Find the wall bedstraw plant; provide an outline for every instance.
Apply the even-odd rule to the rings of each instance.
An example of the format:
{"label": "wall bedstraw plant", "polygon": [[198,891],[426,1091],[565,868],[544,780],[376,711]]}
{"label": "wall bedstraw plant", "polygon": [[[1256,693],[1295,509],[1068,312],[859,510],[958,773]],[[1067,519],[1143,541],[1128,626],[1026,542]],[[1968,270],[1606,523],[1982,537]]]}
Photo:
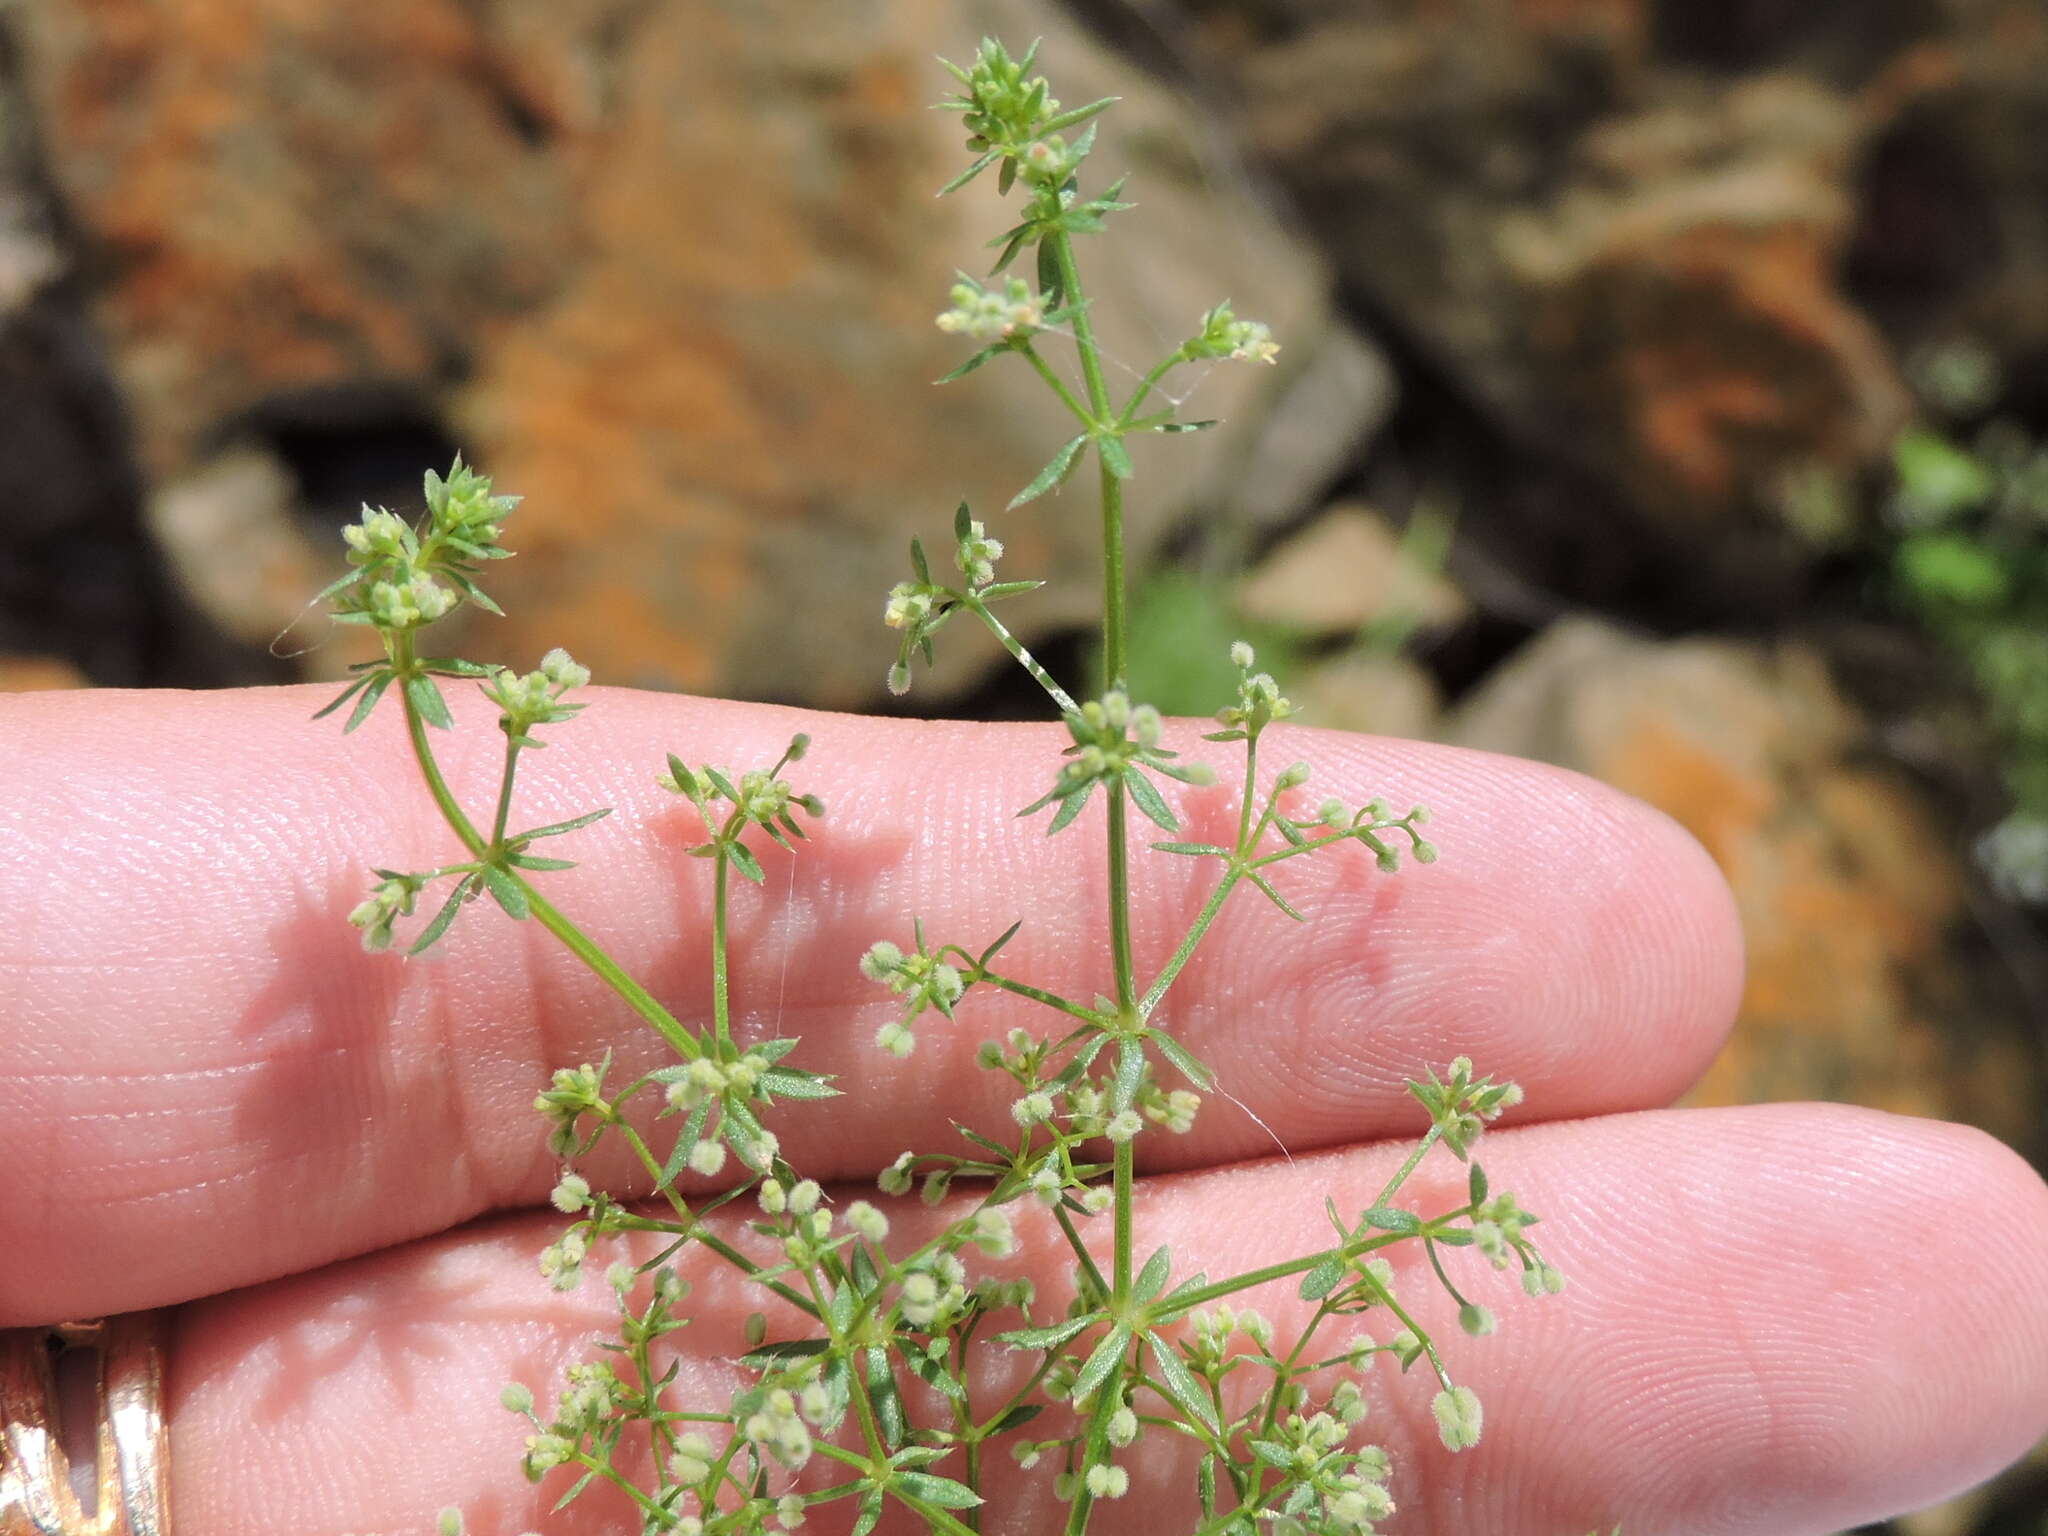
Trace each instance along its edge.
{"label": "wall bedstraw plant", "polygon": [[[384,869],[350,918],[372,950],[397,944],[399,921],[423,917],[406,950],[418,955],[480,901],[549,930],[670,1045],[674,1062],[620,1084],[606,1062],[561,1068],[535,1101],[564,1170],[552,1198],[568,1221],[539,1268],[561,1290],[600,1267],[617,1304],[617,1331],[545,1401],[524,1383],[505,1388],[505,1406],[528,1421],[524,1470],[568,1501],[604,1481],[637,1507],[644,1531],[699,1535],[790,1529],[832,1504],[831,1526],[865,1536],[889,1510],[953,1536],[1002,1520],[986,1501],[994,1456],[1051,1481],[1075,1536],[1128,1491],[1148,1443],[1175,1436],[1198,1448],[1198,1536],[1312,1532],[1343,1536],[1393,1528],[1389,1457],[1361,1439],[1366,1371],[1386,1365],[1426,1376],[1442,1441],[1455,1452],[1480,1440],[1483,1407],[1415,1313],[1387,1253],[1417,1247],[1471,1335],[1492,1333],[1494,1316],[1458,1292],[1446,1250],[1469,1249],[1540,1297],[1564,1285],[1530,1239],[1535,1220],[1472,1157],[1483,1126],[1521,1096],[1460,1059],[1412,1084],[1425,1133],[1367,1206],[1327,1205],[1328,1243],[1227,1279],[1186,1272],[1167,1248],[1139,1252],[1132,1221],[1137,1139],[1188,1130],[1215,1079],[1167,1023],[1170,989],[1233,897],[1266,899],[1295,919],[1280,866],[1299,858],[1370,857],[1383,872],[1434,859],[1422,807],[1301,801],[1309,765],[1261,763],[1268,730],[1292,708],[1245,644],[1231,648],[1237,686],[1205,740],[1239,757],[1230,842],[1187,841],[1173,795],[1215,775],[1165,746],[1161,717],[1128,691],[1123,507],[1132,435],[1192,432],[1162,386],[1183,365],[1273,359],[1268,331],[1219,303],[1120,400],[1113,395],[1077,260],[1077,245],[1124,209],[1119,183],[1093,193],[1082,182],[1103,102],[1063,110],[1024,57],[986,41],[945,106],[961,115],[972,161],[947,191],[990,173],[1017,208],[987,279],[962,276],[937,324],[979,344],[949,379],[994,363],[1031,368],[1067,408],[1075,430],[1009,506],[1012,511],[1093,467],[1102,526],[1104,692],[1080,702],[1021,646],[995,608],[1040,584],[996,579],[1002,544],[964,503],[953,520],[950,570],[911,542],[911,575],[888,595],[883,618],[900,633],[889,685],[902,692],[941,629],[963,615],[985,627],[1046,692],[1072,740],[1025,815],[1061,835],[1100,805],[1108,915],[1103,996],[1070,998],[1011,972],[1002,956],[1013,934],[938,939],[913,919],[866,950],[860,969],[899,1003],[875,1045],[904,1058],[925,1030],[966,1028],[978,993],[1004,992],[1036,1004],[1045,1024],[981,1046],[980,1065],[1010,1080],[1009,1124],[960,1128],[960,1147],[907,1150],[880,1174],[878,1198],[835,1201],[784,1157],[774,1126],[785,1104],[834,1095],[793,1039],[747,1040],[734,1027],[728,916],[733,879],[762,882],[762,839],[796,852],[825,806],[797,782],[810,771],[802,734],[772,763],[736,769],[669,756],[660,780],[700,817],[712,902],[708,1027],[688,1027],[542,894],[562,839],[607,812],[524,828],[513,813],[519,767],[577,712],[587,672],[559,650],[526,675],[422,650],[421,633],[463,603],[498,611],[479,583],[516,503],[467,466],[426,478],[426,511],[414,523],[372,508],[346,531],[351,571],[328,590],[340,621],[374,628],[384,649],[330,706],[353,729],[395,697],[422,777],[465,854],[421,872]],[[680,1402],[663,1340],[689,1322],[689,1267],[730,1266],[761,1299],[747,1326],[744,1385],[724,1402]],[[1207,901],[1157,971],[1143,972],[1131,938],[1133,840],[1142,831],[1151,856],[1194,860],[1212,872]],[[452,724],[442,687],[469,682],[497,709],[504,763],[494,804],[466,808],[440,772],[433,739]],[[1017,1246],[1010,1207],[1023,1201],[1046,1209],[1072,1261],[1072,1290],[1049,1299],[983,1268]],[[594,1187],[574,1166],[606,1137],[625,1143],[659,1199],[651,1209]],[[1428,1213],[1396,1203],[1420,1162],[1438,1146],[1469,1165],[1461,1203]],[[1286,1282],[1314,1309],[1286,1340],[1242,1293]],[[897,1208],[917,1190],[937,1214],[912,1223]],[[1385,1325],[1331,1337],[1367,1313]]]}

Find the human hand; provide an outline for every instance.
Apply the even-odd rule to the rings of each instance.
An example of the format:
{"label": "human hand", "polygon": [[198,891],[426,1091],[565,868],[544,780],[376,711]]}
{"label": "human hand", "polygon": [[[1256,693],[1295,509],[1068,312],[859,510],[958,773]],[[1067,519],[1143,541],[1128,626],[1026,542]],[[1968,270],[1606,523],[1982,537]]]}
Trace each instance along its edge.
{"label": "human hand", "polygon": [[[1173,1026],[1217,1070],[1222,1090],[1187,1137],[1150,1136],[1140,1238],[1214,1274],[1317,1245],[1322,1198],[1367,1199],[1422,1121],[1403,1080],[1460,1052],[1528,1088],[1526,1108],[1486,1135],[1488,1172],[1546,1218],[1544,1250],[1572,1279],[1561,1300],[1502,1303],[1499,1335],[1457,1343],[1461,1375],[1488,1406],[1483,1443],[1455,1459],[1437,1444],[1426,1387],[1371,1370],[1372,1435],[1395,1455],[1398,1532],[1575,1536],[1596,1523],[1645,1532],[1827,1532],[1932,1500],[1990,1473],[2048,1430],[2048,1188],[2016,1157],[1976,1131],[1819,1104],[1687,1112],[1666,1109],[1718,1049],[1740,990],[1739,938],[1728,895],[1700,850],[1657,814],[1575,775],[1478,753],[1317,733],[1311,753],[1330,789],[1430,800],[1443,862],[1385,878],[1364,857],[1307,861],[1288,889],[1313,921],[1305,943],[1263,903],[1234,908],[1186,973]],[[426,864],[451,847],[386,716],[344,742],[306,722],[326,694],[296,689],[202,695],[93,693],[0,700],[0,912],[0,1118],[11,1148],[0,1190],[0,1326],[175,1305],[169,1364],[172,1511],[180,1536],[427,1530],[438,1507],[459,1503],[475,1532],[617,1529],[621,1511],[596,1495],[544,1523],[557,1483],[531,1489],[516,1469],[524,1426],[496,1404],[499,1385],[517,1379],[547,1393],[613,1314],[599,1290],[557,1296],[533,1269],[559,1221],[544,1205],[557,1173],[530,1105],[549,1069],[617,1051],[622,1071],[654,1066],[660,1049],[595,980],[537,934],[481,906],[429,960],[364,955],[344,921],[372,863]],[[993,935],[1021,915],[1015,969],[1085,996],[1101,971],[1090,844],[1010,819],[1040,788],[1057,729],[804,717],[830,813],[800,860],[769,856],[767,884],[737,908],[735,997],[748,1031],[803,1035],[802,1060],[847,1090],[778,1126],[793,1164],[864,1190],[897,1152],[1006,1112],[974,1049],[1020,1019],[997,997],[896,1062],[870,1045],[880,1003],[854,962],[915,911],[940,931]],[[689,811],[652,784],[665,749],[746,762],[780,750],[794,712],[610,692],[521,779],[530,819],[617,806],[562,851],[585,862],[547,887],[662,997],[684,1007],[705,994],[702,869],[685,857]],[[722,1399],[746,1293],[695,1275],[702,1321],[681,1335],[685,1382]],[[1176,1530],[1193,1498],[1188,1468],[1163,1454],[1137,1464],[1131,1496],[1098,1509],[1102,1529]],[[1138,949],[1155,960],[1198,898],[1189,861],[1143,858]],[[456,730],[442,748],[459,793],[494,782],[494,732]],[[991,1500],[988,1531],[1040,1531],[1053,1519],[1021,1486]],[[593,1176],[625,1189],[633,1170],[601,1164]]]}

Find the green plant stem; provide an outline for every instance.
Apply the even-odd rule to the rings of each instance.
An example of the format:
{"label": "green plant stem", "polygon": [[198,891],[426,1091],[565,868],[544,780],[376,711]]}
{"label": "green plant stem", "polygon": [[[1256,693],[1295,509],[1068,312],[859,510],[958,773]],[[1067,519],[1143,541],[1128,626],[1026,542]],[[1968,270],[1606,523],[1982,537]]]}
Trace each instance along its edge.
{"label": "green plant stem", "polygon": [[1069,1243],[1084,1274],[1100,1296],[1108,1297],[1112,1288],[1102,1275],[1091,1252],[1073,1223],[1069,1212],[1063,1205],[1054,1208],[1055,1217]]}
{"label": "green plant stem", "polygon": [[1375,1208],[1382,1206],[1397,1192],[1419,1165],[1423,1158],[1442,1136],[1442,1123],[1433,1124],[1401,1166],[1381,1190],[1372,1203]]}
{"label": "green plant stem", "polygon": [[1160,381],[1171,369],[1186,360],[1184,353],[1177,348],[1152,368],[1142,380],[1127,402],[1118,419],[1118,426],[1127,428],[1135,421],[1138,411]]}
{"label": "green plant stem", "polygon": [[637,1505],[651,1515],[665,1521],[669,1514],[631,1480],[616,1470],[607,1458],[602,1460],[585,1452],[577,1451],[572,1458],[576,1464],[601,1477],[621,1490]]}
{"label": "green plant stem", "polygon": [[[1106,687],[1124,687],[1127,667],[1127,637],[1121,484],[1103,461],[1100,468],[1104,551],[1104,635]],[[1091,318],[1085,305],[1069,233],[1061,231],[1047,237],[1060,276],[1062,305],[1074,307],[1074,335],[1090,408],[1089,418],[1098,432],[1113,429],[1111,405]]]}
{"label": "green plant stem", "polygon": [[1358,1244],[1327,1248],[1305,1256],[1271,1265],[1183,1293],[1174,1294],[1172,1312],[1179,1314],[1246,1289],[1309,1271],[1333,1256],[1349,1259],[1401,1241],[1401,1235],[1389,1233]]}
{"label": "green plant stem", "polygon": [[1103,1022],[1096,1011],[1046,990],[988,971],[978,971],[970,977],[973,982],[983,982],[1018,996],[1024,997],[1093,1025],[1099,1025]]}
{"label": "green plant stem", "polygon": [[[820,1315],[814,1303],[800,1292],[782,1282],[764,1278],[762,1268],[715,1234],[705,1229],[700,1218],[677,1196],[672,1187],[661,1186],[663,1194],[678,1217],[686,1225],[687,1235],[740,1270],[749,1279],[759,1283],[800,1310],[815,1317]],[[663,1167],[635,1129],[622,1119],[613,1118],[610,1123],[627,1141],[629,1146],[659,1186]],[[633,1229],[641,1219],[627,1214],[621,1221],[622,1228]],[[651,1223],[644,1229],[667,1231],[667,1226]]]}
{"label": "green plant stem", "polygon": [[1130,921],[1129,860],[1127,825],[1127,793],[1120,778],[1109,784],[1108,809],[1108,859],[1111,953],[1116,979],[1116,995],[1120,1013],[1131,1019],[1136,1019],[1136,992]]}
{"label": "green plant stem", "polygon": [[970,593],[961,598],[962,603],[977,615],[1005,649],[1047,693],[1064,715],[1078,712],[1078,705],[995,615],[978,595]]}
{"label": "green plant stem", "polygon": [[[1127,686],[1127,622],[1121,481],[1113,474],[1098,442],[1102,512],[1105,684],[1112,690]],[[1118,780],[1110,785],[1107,819],[1109,906],[1112,961],[1120,1016],[1131,1025],[1137,1021],[1135,972],[1131,939],[1126,787]],[[1111,408],[1099,350],[1084,300],[1069,234],[1061,230],[1048,238],[1060,278],[1062,304],[1074,307],[1074,334],[1092,416],[1098,431],[1111,430]],[[1113,1173],[1115,1206],[1112,1305],[1119,1308],[1129,1302],[1133,1273],[1133,1153],[1129,1141],[1117,1144]],[[1077,1495],[1068,1529],[1076,1533],[1085,1528],[1090,1501],[1084,1488]],[[1090,1456],[1101,1457],[1101,1422],[1090,1429]],[[1111,1380],[1120,1389],[1120,1371]]]}
{"label": "green plant stem", "polygon": [[1115,1408],[1123,1401],[1128,1365],[1127,1359],[1119,1362],[1099,1388],[1086,1433],[1082,1461],[1083,1481],[1075,1491],[1067,1526],[1068,1536],[1079,1536],[1085,1531],[1094,1499],[1085,1484],[1085,1468],[1108,1461],[1107,1448],[1108,1422]]}
{"label": "green plant stem", "polygon": [[[1082,425],[1091,429],[1098,425],[1098,420],[1074,394],[1066,383],[1035,349],[1028,342],[1017,348]],[[1077,321],[1076,332],[1078,337],[1080,325]]]}
{"label": "green plant stem", "polygon": [[1116,1143],[1114,1155],[1115,1226],[1113,1307],[1121,1307],[1130,1301],[1132,1290],[1134,1250],[1133,1237],[1134,1148],[1132,1139]]}
{"label": "green plant stem", "polygon": [[1225,902],[1245,872],[1234,862],[1220,881],[1172,957],[1138,1003],[1138,1014],[1141,1019],[1149,1019],[1160,1002],[1218,916]]}
{"label": "green plant stem", "polygon": [[[531,915],[562,942],[688,1061],[703,1055],[703,1044],[591,939],[515,871],[505,871],[527,898]],[[399,692],[413,753],[420,772],[445,820],[470,852],[480,861],[496,862],[494,846],[486,842],[456,800],[441,771],[427,735],[427,727],[404,685],[420,673],[412,635],[404,632],[391,638],[389,656],[400,681]]]}
{"label": "green plant stem", "polygon": [[545,899],[530,882],[515,873],[512,877],[527,897],[532,916],[557,938],[688,1061],[704,1055],[704,1044],[565,915]]}
{"label": "green plant stem", "polygon": [[1258,734],[1248,733],[1246,739],[1244,783],[1241,799],[1237,854],[1240,859],[1249,858],[1253,850],[1252,837],[1253,808],[1256,796],[1256,776],[1258,745]]}
{"label": "green plant stem", "polygon": [[508,734],[507,745],[491,839],[491,848],[498,848],[503,845],[508,827],[518,758],[521,749],[519,743]]}
{"label": "green plant stem", "polygon": [[489,846],[454,797],[441,772],[427,736],[427,726],[411,698],[408,685],[415,678],[425,675],[419,667],[413,634],[401,632],[387,639],[388,653],[399,682],[399,692],[415,759],[431,794],[449,825],[472,854],[481,860],[489,858]]}
{"label": "green plant stem", "polygon": [[823,1323],[834,1351],[845,1354],[852,1402],[856,1409],[870,1455],[876,1463],[887,1461],[888,1451],[869,1393],[865,1370],[854,1369],[852,1358],[853,1349],[834,1321],[825,1295],[819,1284],[815,1267],[808,1267],[804,1273],[814,1300],[813,1314]]}
{"label": "green plant stem", "polygon": [[932,1530],[947,1532],[951,1536],[977,1536],[974,1530],[939,1506],[930,1504],[892,1488],[891,1495],[927,1522]]}
{"label": "green plant stem", "polygon": [[714,1036],[721,1050],[730,1045],[730,994],[728,944],[728,875],[730,858],[727,844],[721,840],[717,845],[715,864],[712,947]]}

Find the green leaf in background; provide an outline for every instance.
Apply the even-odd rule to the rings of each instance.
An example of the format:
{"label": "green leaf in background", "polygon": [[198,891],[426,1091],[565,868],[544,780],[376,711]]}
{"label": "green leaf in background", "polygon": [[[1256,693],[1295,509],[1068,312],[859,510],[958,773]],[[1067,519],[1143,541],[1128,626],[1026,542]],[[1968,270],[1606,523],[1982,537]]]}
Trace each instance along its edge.
{"label": "green leaf in background", "polygon": [[1988,502],[1996,490],[1996,480],[1987,466],[1976,456],[1956,447],[1939,434],[1915,430],[1902,435],[1893,446],[1894,466],[1898,481],[1895,512],[1908,527],[1938,525]]}
{"label": "green leaf in background", "polygon": [[2002,606],[2009,598],[2010,582],[2005,562],[1980,540],[1961,533],[1919,535],[1907,539],[1896,552],[1898,574],[1916,600],[1976,609]]}
{"label": "green leaf in background", "polygon": [[[1207,716],[1235,696],[1240,676],[1228,657],[1232,642],[1248,639],[1258,650],[1261,666],[1284,680],[1296,667],[1296,649],[1286,638],[1263,626],[1248,625],[1236,615],[1227,586],[1187,571],[1163,570],[1146,579],[1133,594],[1130,611],[1128,661],[1131,696],[1169,715]],[[1099,654],[1094,665],[1100,674]]]}

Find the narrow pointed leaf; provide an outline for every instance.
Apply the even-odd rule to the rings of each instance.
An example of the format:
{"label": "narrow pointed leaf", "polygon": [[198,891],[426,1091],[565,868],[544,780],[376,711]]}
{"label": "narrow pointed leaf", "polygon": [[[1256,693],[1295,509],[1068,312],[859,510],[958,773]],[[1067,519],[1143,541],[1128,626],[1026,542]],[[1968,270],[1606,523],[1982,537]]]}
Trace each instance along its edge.
{"label": "narrow pointed leaf", "polygon": [[991,150],[983,155],[941,189],[938,195],[942,197],[960,189],[972,181],[995,160],[999,151]]}
{"label": "narrow pointed leaf", "polygon": [[545,837],[558,835],[579,829],[603,819],[611,814],[611,808],[603,808],[569,819],[517,833],[512,840],[523,843]]}
{"label": "narrow pointed leaf", "polygon": [[1061,802],[1060,808],[1048,828],[1047,835],[1051,836],[1062,830],[1076,818],[1085,807],[1095,788],[1095,781],[1090,780],[1081,789],[1070,794]]}
{"label": "narrow pointed leaf", "polygon": [[1038,284],[1042,298],[1055,312],[1064,305],[1062,277],[1051,241],[1041,241],[1037,253],[1037,270]]}
{"label": "narrow pointed leaf", "polygon": [[1021,929],[1022,919],[1013,924],[981,953],[977,962],[978,967],[985,968],[995,955],[1001,951]]}
{"label": "narrow pointed leaf", "polygon": [[[1030,237],[1038,232],[1035,224],[1022,225],[1008,237],[1002,251],[989,270],[991,277],[1004,272],[1012,263]],[[1000,241],[1006,237],[996,237]],[[997,241],[990,241],[992,246]]]}
{"label": "narrow pointed leaf", "polygon": [[583,1473],[556,1502],[550,1513],[558,1513],[582,1493],[598,1473],[594,1466]]}
{"label": "narrow pointed leaf", "polygon": [[841,1091],[831,1086],[830,1082],[817,1074],[786,1068],[765,1071],[757,1078],[757,1086],[764,1092],[776,1097],[797,1100],[816,1100],[839,1096]]}
{"label": "narrow pointed leaf", "polygon": [[881,1347],[872,1347],[865,1352],[865,1376],[874,1409],[888,1447],[892,1451],[901,1447],[907,1433],[907,1422],[898,1384],[889,1364],[887,1350]]}
{"label": "narrow pointed leaf", "polygon": [[1127,1326],[1119,1325],[1102,1340],[1076,1377],[1070,1396],[1077,1400],[1086,1398],[1104,1383],[1121,1362],[1130,1342],[1131,1332]]}
{"label": "narrow pointed leaf", "polygon": [[1169,1397],[1182,1411],[1205,1426],[1212,1434],[1221,1432],[1213,1401],[1177,1351],[1156,1333],[1147,1332],[1146,1341],[1161,1386]]}
{"label": "narrow pointed leaf", "polygon": [[1143,772],[1131,767],[1122,774],[1122,781],[1137,808],[1157,826],[1170,833],[1180,831],[1180,824],[1156,787]]}
{"label": "narrow pointed leaf", "polygon": [[1043,134],[1057,133],[1087,121],[1121,99],[1112,95],[1062,113],[1042,124],[1039,131]]}
{"label": "narrow pointed leaf", "polygon": [[429,725],[442,729],[450,728],[452,721],[442,694],[432,678],[424,675],[417,675],[407,680],[405,687],[406,696],[422,719]]}
{"label": "narrow pointed leaf", "polygon": [[1174,1037],[1162,1031],[1154,1030],[1149,1032],[1149,1039],[1177,1070],[1194,1085],[1206,1091],[1214,1086],[1213,1074],[1206,1064],[1196,1057]]}
{"label": "narrow pointed leaf", "polygon": [[1140,1303],[1149,1303],[1161,1292],[1170,1273],[1171,1258],[1169,1248],[1162,1245],[1145,1262],[1134,1282],[1134,1298]]}
{"label": "narrow pointed leaf", "polygon": [[426,928],[417,936],[407,951],[408,955],[416,956],[426,951],[448,931],[465,900],[465,890],[469,882],[465,879],[458,882]]}
{"label": "narrow pointed leaf", "polygon": [[1133,467],[1127,451],[1121,441],[1113,436],[1106,436],[1098,440],[1098,448],[1104,464],[1117,480],[1127,480],[1132,477]]}
{"label": "narrow pointed leaf", "polygon": [[1345,1273],[1345,1265],[1340,1255],[1331,1254],[1307,1273],[1300,1284],[1299,1294],[1302,1300],[1320,1300],[1335,1288]]}
{"label": "narrow pointed leaf", "polygon": [[983,1504],[983,1499],[966,1485],[944,1477],[913,1471],[899,1471],[890,1479],[892,1487],[924,1503],[950,1509],[972,1508]]}
{"label": "narrow pointed leaf", "polygon": [[311,718],[315,720],[323,719],[337,710],[371,682],[372,678],[368,674],[356,678],[345,690],[317,712]]}
{"label": "narrow pointed leaf", "polygon": [[1041,1327],[1009,1331],[998,1335],[998,1340],[1013,1348],[1034,1350],[1053,1348],[1065,1343],[1102,1319],[1098,1313]]}
{"label": "narrow pointed leaf", "polygon": [[387,671],[374,676],[344,726],[344,735],[349,734],[367,720],[396,675]]}
{"label": "narrow pointed leaf", "polygon": [[1083,433],[1071,439],[1059,449],[1033,480],[1009,502],[1008,509],[1012,510],[1041,496],[1061,480],[1072,466],[1081,448],[1088,439]]}
{"label": "narrow pointed leaf", "polygon": [[1289,903],[1269,882],[1256,872],[1249,872],[1249,877],[1260,890],[1282,911],[1295,921],[1306,922],[1305,917]]}
{"label": "narrow pointed leaf", "polygon": [[765,875],[755,855],[742,843],[735,841],[727,845],[728,856],[733,866],[745,877],[757,884],[765,883]]}
{"label": "narrow pointed leaf", "polygon": [[454,570],[445,570],[444,574],[465,596],[471,603],[497,616],[503,616],[503,610],[488,594],[466,575]]}
{"label": "narrow pointed leaf", "polygon": [[495,901],[514,920],[523,920],[529,916],[529,907],[525,893],[517,881],[502,868],[486,864],[479,871],[486,887]]}
{"label": "narrow pointed leaf", "polygon": [[1009,1408],[989,1428],[989,1436],[1018,1428],[1034,1419],[1044,1411],[1045,1404],[1040,1403],[1020,1403]]}

